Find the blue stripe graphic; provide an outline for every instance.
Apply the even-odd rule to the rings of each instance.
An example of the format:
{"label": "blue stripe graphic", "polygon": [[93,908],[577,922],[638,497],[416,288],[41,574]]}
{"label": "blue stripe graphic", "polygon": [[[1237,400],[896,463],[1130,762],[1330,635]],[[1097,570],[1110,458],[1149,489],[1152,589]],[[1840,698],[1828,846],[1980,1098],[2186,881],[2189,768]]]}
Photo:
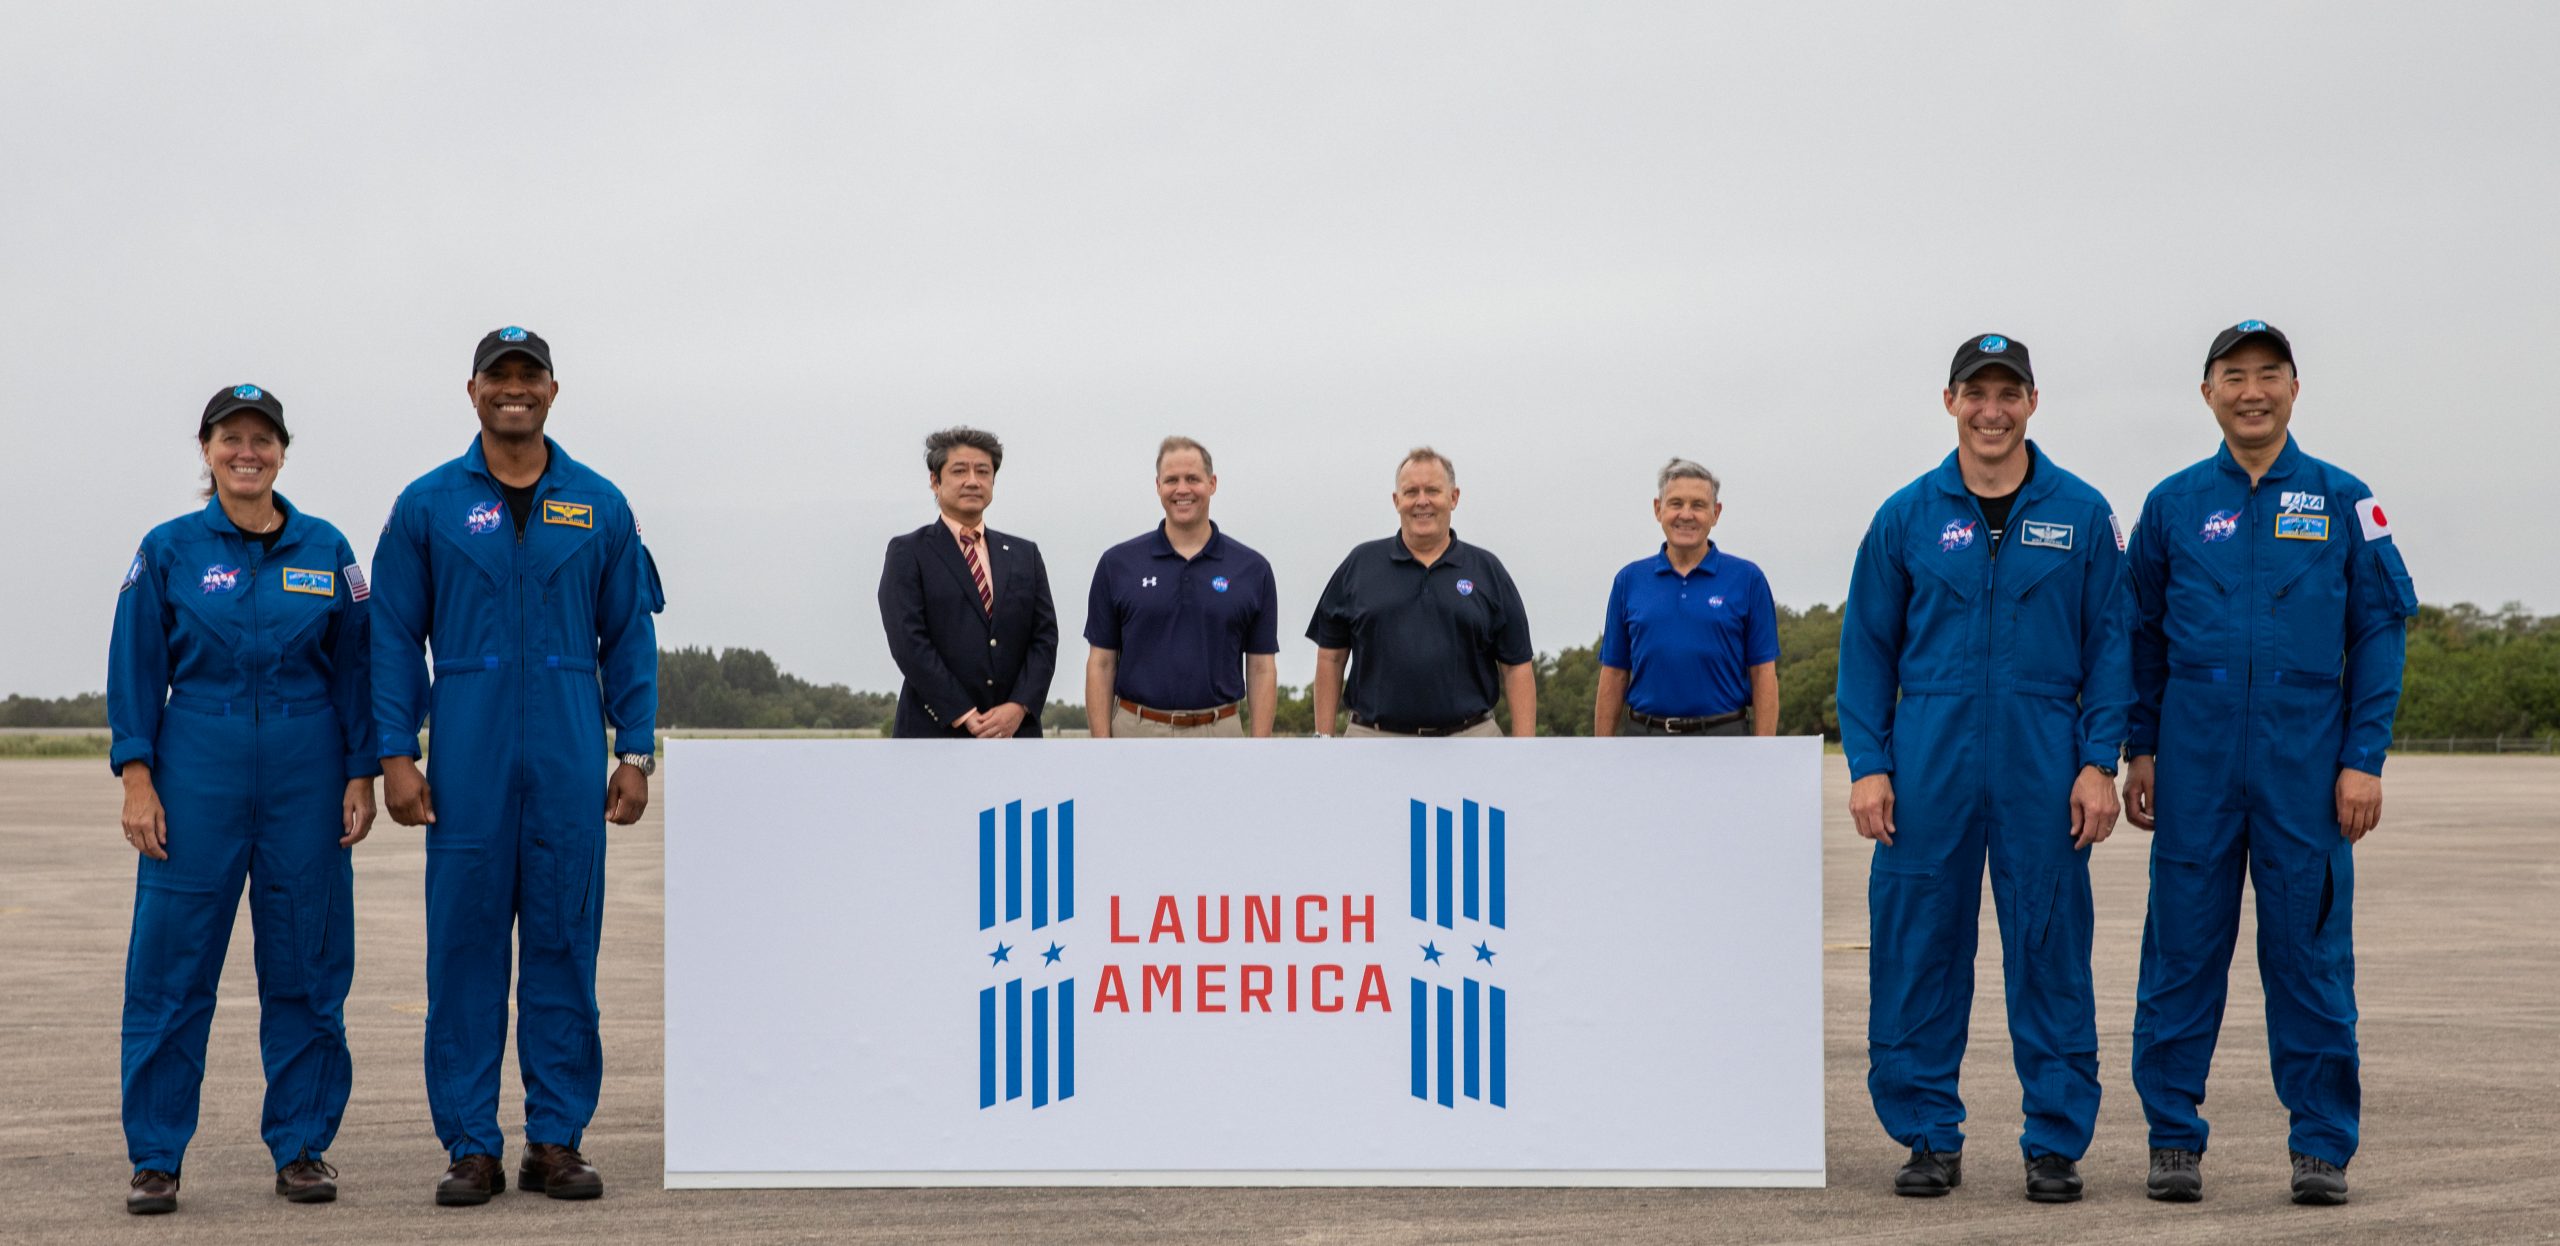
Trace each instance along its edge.
{"label": "blue stripe graphic", "polygon": [[1073,1097],[1075,1092],[1074,1071],[1075,1067],[1074,1046],[1075,980],[1069,978],[1062,981],[1058,988],[1058,1087],[1057,1098],[1061,1101]]}
{"label": "blue stripe graphic", "polygon": [[1039,987],[1032,992],[1031,1030],[1032,1058],[1032,1105],[1035,1109],[1046,1105],[1049,1100],[1050,1049],[1049,1044],[1049,987]]}
{"label": "blue stripe graphic", "polygon": [[1462,801],[1463,817],[1463,914],[1470,920],[1480,920],[1479,823],[1479,807],[1476,801]]}
{"label": "blue stripe graphic", "polygon": [[1062,923],[1074,917],[1074,802],[1070,800],[1058,804],[1057,920]]}
{"label": "blue stripe graphic", "polygon": [[1490,890],[1489,911],[1489,922],[1497,928],[1504,928],[1506,919],[1505,884],[1505,813],[1498,807],[1490,810],[1489,875]]}
{"label": "blue stripe graphic", "polygon": [[1437,852],[1436,871],[1437,924],[1445,929],[1453,926],[1452,900],[1453,880],[1453,814],[1447,808],[1437,808],[1436,845]]}
{"label": "blue stripe graphic", "polygon": [[1046,927],[1048,914],[1048,810],[1039,808],[1032,815],[1031,868],[1031,891],[1032,925],[1035,930]]}
{"label": "blue stripe graphic", "polygon": [[1453,1107],[1454,1021],[1453,995],[1451,989],[1444,986],[1435,988],[1437,1011],[1436,1035],[1438,1064],[1436,1101],[1443,1107]]}
{"label": "blue stripe graphic", "polygon": [[1006,1100],[1010,1101],[1020,1098],[1022,1091],[1022,979],[1016,978],[1006,982],[1005,998],[1006,1060]]}
{"label": "blue stripe graphic", "polygon": [[994,829],[995,809],[982,810],[979,816],[978,858],[979,874],[979,924],[981,930],[989,929],[995,922],[994,909]]}
{"label": "blue stripe graphic", "polygon": [[1022,915],[1022,806],[1019,800],[1008,803],[1005,807],[1005,821],[1006,921],[1018,920]]}
{"label": "blue stripe graphic", "polygon": [[1411,1093],[1413,1097],[1428,1101],[1428,985],[1419,977],[1410,979]]}
{"label": "blue stripe graphic", "polygon": [[1426,870],[1426,838],[1427,816],[1425,803],[1417,799],[1410,801],[1410,870],[1411,916],[1416,920],[1428,920]]}
{"label": "blue stripe graphic", "polygon": [[996,1026],[995,989],[991,986],[980,990],[978,1003],[979,1039],[979,1102],[982,1109],[993,1105],[995,1101],[995,1036]]}
{"label": "blue stripe graphic", "polygon": [[1464,1023],[1463,1092],[1466,1097],[1473,1099],[1481,1098],[1479,1090],[1479,982],[1471,977],[1464,979]]}
{"label": "blue stripe graphic", "polygon": [[1491,987],[1490,992],[1490,1057],[1489,1102],[1496,1107],[1507,1107],[1506,1084],[1506,993],[1501,987]]}

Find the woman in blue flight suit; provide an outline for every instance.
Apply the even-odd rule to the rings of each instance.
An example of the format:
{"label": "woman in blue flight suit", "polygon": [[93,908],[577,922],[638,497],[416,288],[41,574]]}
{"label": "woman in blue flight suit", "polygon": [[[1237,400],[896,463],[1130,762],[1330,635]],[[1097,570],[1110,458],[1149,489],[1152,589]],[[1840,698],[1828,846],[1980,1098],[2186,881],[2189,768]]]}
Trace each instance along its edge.
{"label": "woman in blue flight suit", "polygon": [[297,1203],[334,1200],[336,1171],[324,1162],[352,1082],[342,1011],[353,967],[350,848],[368,834],[375,812],[366,582],[347,541],[330,523],[296,511],[272,489],[289,441],[279,401],[255,385],[217,392],[200,417],[199,442],[212,481],[204,510],[162,523],[144,538],[119,591],[108,671],[111,766],[124,782],[123,833],[140,855],[122,1025],[123,1119],[134,1171],[126,1204],[136,1215],[174,1211],[183,1152],[194,1131],[217,986],[245,878],[249,891],[261,1012],[260,1042],[267,1082],[261,1131],[278,1167],[276,1192]]}

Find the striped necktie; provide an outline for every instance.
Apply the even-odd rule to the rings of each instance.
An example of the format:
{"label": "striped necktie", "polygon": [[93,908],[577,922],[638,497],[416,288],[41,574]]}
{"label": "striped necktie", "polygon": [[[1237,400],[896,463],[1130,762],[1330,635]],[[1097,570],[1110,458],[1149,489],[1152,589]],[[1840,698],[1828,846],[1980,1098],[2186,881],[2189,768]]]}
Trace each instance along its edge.
{"label": "striped necktie", "polygon": [[959,536],[959,543],[982,605],[982,611],[992,617],[992,598],[989,580],[977,548],[981,539],[980,534],[974,531],[964,531]]}

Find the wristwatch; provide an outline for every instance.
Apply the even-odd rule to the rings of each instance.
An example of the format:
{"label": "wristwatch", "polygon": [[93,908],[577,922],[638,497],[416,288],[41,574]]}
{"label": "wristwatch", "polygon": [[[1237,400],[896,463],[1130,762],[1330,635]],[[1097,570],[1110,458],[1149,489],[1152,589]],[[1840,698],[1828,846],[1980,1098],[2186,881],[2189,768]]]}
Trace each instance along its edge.
{"label": "wristwatch", "polygon": [[646,753],[625,753],[616,755],[618,761],[636,768],[646,777],[654,773],[655,766],[654,755]]}

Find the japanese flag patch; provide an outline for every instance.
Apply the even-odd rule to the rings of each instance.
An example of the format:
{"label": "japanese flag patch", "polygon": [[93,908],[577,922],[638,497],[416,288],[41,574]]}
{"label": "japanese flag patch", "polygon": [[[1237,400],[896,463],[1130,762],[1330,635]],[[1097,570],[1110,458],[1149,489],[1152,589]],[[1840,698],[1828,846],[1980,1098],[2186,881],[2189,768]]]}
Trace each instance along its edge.
{"label": "japanese flag patch", "polygon": [[2392,531],[2387,515],[2377,498],[2368,497],[2353,504],[2361,528],[2363,539],[2368,543],[2390,538]]}
{"label": "japanese flag patch", "polygon": [[349,593],[350,601],[361,602],[369,599],[369,588],[360,565],[351,563],[342,568]]}

